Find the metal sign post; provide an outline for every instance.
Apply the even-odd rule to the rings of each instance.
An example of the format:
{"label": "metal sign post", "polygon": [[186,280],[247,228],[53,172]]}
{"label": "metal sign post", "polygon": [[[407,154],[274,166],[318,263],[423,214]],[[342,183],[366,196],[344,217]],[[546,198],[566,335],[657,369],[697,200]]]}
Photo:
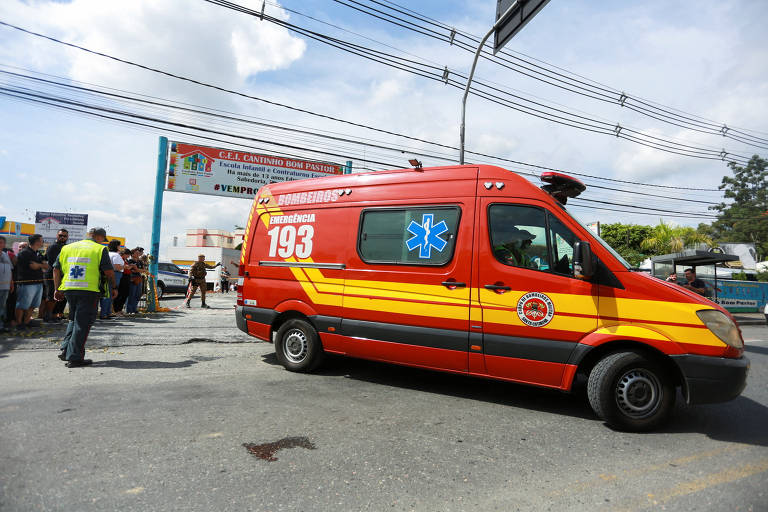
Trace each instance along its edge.
{"label": "metal sign post", "polygon": [[[149,273],[154,277],[148,281],[157,283],[158,264],[161,227],[163,194],[164,190],[167,165],[168,143],[168,138],[160,136],[159,141],[155,195],[154,201],[151,243]],[[150,313],[156,311],[156,286],[150,285],[148,289],[147,305],[147,309]]]}
{"label": "metal sign post", "polygon": [[[549,0],[498,0],[497,9],[497,19],[491,29],[481,40],[476,51],[471,70],[465,88],[462,101],[462,107],[460,131],[460,152],[459,159],[462,166],[465,162],[464,156],[465,136],[465,125],[466,103],[479,56],[486,42],[491,35],[496,33],[494,48],[494,54],[516,34],[521,30],[523,26],[543,8]],[[510,5],[500,14],[504,5],[511,1]]]}

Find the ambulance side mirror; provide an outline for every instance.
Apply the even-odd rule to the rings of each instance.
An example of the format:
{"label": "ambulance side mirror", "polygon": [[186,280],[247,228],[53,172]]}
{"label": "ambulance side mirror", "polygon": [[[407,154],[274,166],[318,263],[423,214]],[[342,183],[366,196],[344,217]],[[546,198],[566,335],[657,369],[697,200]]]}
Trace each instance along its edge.
{"label": "ambulance side mirror", "polygon": [[594,274],[594,260],[591,248],[590,243],[586,241],[577,241],[574,246],[574,253],[573,270],[575,278],[584,280],[591,278]]}

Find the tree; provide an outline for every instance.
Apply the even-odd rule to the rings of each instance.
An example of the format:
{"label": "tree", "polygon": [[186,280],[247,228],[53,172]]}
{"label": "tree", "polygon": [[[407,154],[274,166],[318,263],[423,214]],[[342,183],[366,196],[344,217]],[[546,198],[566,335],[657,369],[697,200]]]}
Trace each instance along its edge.
{"label": "tree", "polygon": [[602,224],[600,227],[600,236],[613,248],[633,266],[639,266],[648,256],[647,252],[640,247],[643,240],[649,237],[652,230],[652,226],[642,225],[629,225],[618,223],[611,224]]}
{"label": "tree", "polygon": [[768,160],[761,158],[755,154],[745,167],[738,166],[734,161],[728,164],[733,173],[733,177],[724,176],[719,189],[724,190],[724,197],[733,200],[728,203],[724,202],[709,208],[718,211],[718,218],[712,225],[715,238],[723,242],[754,243],[759,259],[765,259],[768,255],[768,170]]}
{"label": "tree", "polygon": [[705,244],[711,248],[714,244],[711,238],[700,233],[695,228],[684,226],[674,226],[666,224],[660,219],[660,223],[652,228],[650,235],[642,241],[640,245],[642,249],[654,255],[666,254],[680,252],[686,247],[697,244]]}

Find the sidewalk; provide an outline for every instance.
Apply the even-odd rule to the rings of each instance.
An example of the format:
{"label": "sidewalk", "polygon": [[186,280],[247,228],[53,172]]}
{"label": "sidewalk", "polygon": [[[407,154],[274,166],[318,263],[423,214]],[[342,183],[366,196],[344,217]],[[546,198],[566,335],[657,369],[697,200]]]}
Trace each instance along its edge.
{"label": "sidewalk", "polygon": [[732,313],[733,317],[740,326],[750,325],[751,326],[763,325],[767,325],[765,315],[762,313]]}
{"label": "sidewalk", "polygon": [[[209,309],[201,309],[199,296],[193,300],[191,309],[181,307],[168,312],[154,313],[142,313],[134,317],[119,317],[107,320],[96,320],[90,332],[86,346],[87,350],[111,347],[149,345],[178,345],[197,342],[226,343],[241,343],[258,341],[238,329],[235,322],[234,309],[236,298],[234,294],[215,294],[208,297]],[[16,348],[31,349],[52,349],[58,347],[66,329],[66,321],[56,324],[44,323],[28,330],[0,334],[0,354]],[[173,308],[182,305],[184,297],[180,295],[162,300],[162,306]]]}

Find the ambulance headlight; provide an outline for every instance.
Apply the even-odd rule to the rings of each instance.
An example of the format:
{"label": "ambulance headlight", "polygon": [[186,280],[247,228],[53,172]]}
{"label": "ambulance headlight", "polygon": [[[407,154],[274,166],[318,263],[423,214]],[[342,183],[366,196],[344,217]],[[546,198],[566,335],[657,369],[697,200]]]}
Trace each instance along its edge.
{"label": "ambulance headlight", "polygon": [[729,317],[720,311],[716,310],[701,310],[696,313],[697,315],[707,328],[715,334],[718,338],[731,347],[739,349],[743,348],[744,344],[737,326]]}

